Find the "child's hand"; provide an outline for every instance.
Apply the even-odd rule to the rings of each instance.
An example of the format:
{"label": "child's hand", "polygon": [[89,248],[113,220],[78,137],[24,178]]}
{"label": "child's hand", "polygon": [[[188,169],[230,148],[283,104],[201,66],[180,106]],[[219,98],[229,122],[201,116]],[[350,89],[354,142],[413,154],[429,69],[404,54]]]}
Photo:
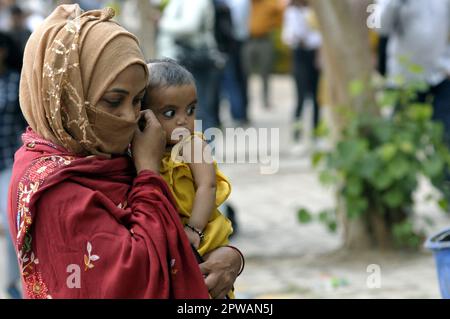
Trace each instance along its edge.
{"label": "child's hand", "polygon": [[191,229],[187,227],[184,228],[184,229],[190,243],[197,249],[199,248],[201,240],[199,235]]}

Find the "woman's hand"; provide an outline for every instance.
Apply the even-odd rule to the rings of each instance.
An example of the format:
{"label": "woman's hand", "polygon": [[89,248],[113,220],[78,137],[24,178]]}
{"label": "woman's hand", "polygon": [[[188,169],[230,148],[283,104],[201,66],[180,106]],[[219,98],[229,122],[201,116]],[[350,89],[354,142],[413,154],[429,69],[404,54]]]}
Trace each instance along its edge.
{"label": "woman's hand", "polygon": [[205,278],[205,282],[212,298],[217,299],[223,299],[232,288],[241,266],[241,256],[232,248],[224,246],[226,247],[220,247],[203,256],[205,261],[200,265],[200,269]]}
{"label": "woman's hand", "polygon": [[157,173],[159,172],[160,162],[164,153],[166,142],[166,138],[165,133],[155,115],[151,110],[146,110],[141,112],[141,117],[145,118],[145,127],[142,131],[137,127],[132,143],[132,153],[135,166],[138,174],[144,170],[151,170]]}

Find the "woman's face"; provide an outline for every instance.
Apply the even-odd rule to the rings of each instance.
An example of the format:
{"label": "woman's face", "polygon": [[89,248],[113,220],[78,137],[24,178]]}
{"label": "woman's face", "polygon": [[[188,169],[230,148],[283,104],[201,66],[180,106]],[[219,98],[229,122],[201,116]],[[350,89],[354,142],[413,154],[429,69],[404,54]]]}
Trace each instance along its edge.
{"label": "woman's face", "polygon": [[141,107],[141,102],[144,96],[147,78],[143,65],[135,64],[128,67],[117,76],[116,78],[105,91],[97,104],[97,108],[128,121],[135,121],[139,119]]}

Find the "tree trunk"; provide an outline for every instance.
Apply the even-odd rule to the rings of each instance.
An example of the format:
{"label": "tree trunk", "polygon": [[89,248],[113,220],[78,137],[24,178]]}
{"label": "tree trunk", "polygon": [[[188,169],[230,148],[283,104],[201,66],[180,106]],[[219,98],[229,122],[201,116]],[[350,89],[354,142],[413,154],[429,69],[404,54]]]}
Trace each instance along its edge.
{"label": "tree trunk", "polygon": [[372,248],[373,244],[372,239],[368,230],[367,223],[367,219],[363,217],[356,219],[350,219],[347,217],[345,204],[343,201],[342,197],[338,196],[337,199],[337,221],[340,226],[343,230],[343,239],[344,243],[343,248],[350,250],[363,250],[368,248]]}
{"label": "tree trunk", "polygon": [[376,248],[383,250],[389,250],[393,248],[392,226],[389,222],[386,217],[385,212],[378,211],[374,209],[370,209],[368,213],[370,224],[371,233],[373,241],[376,245]]}
{"label": "tree trunk", "polygon": [[140,14],[141,26],[138,32],[138,36],[145,58],[148,59],[155,58],[156,53],[155,48],[155,34],[154,15],[156,14],[155,10],[151,5],[149,1],[137,1],[138,9]]}
{"label": "tree trunk", "polygon": [[[374,66],[369,41],[368,29],[366,24],[367,16],[367,6],[373,1],[367,0],[311,0],[310,2],[317,16],[323,39],[324,73],[331,102],[334,133],[333,140],[338,141],[341,133],[346,124],[345,111],[359,112],[379,113],[374,102],[374,93],[370,83],[374,70]],[[369,225],[374,221],[367,213],[364,218],[354,219],[348,219],[343,205],[338,205],[338,219],[344,231],[344,247],[351,249],[368,249],[372,247],[373,243]],[[355,96],[350,93],[350,86],[355,80],[364,85],[364,89],[359,96]],[[378,222],[374,229],[379,233],[382,228]]]}
{"label": "tree trunk", "polygon": [[[323,36],[323,53],[325,68],[325,75],[330,96],[334,109],[334,115],[340,131],[345,125],[345,120],[339,113],[336,107],[347,108],[354,111],[362,111],[374,113],[378,112],[375,107],[373,91],[370,86],[370,82],[374,69],[373,61],[369,42],[368,29],[366,25],[367,14],[366,9],[371,0],[341,0],[337,1],[323,0],[310,0],[311,4],[316,13]],[[355,97],[350,94],[349,88],[352,81],[359,81],[364,84],[365,89],[360,96]]]}

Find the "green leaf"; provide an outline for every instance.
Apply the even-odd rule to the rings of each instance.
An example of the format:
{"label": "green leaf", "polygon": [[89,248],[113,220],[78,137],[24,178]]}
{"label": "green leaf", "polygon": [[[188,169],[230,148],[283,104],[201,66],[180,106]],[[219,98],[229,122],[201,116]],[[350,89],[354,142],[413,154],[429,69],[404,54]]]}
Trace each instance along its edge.
{"label": "green leaf", "polygon": [[363,158],[361,162],[361,164],[354,168],[354,172],[358,174],[360,176],[368,180],[372,180],[376,175],[377,170],[378,170],[380,165],[379,161],[377,157],[374,153],[367,153]]}
{"label": "green leaf", "polygon": [[352,197],[358,197],[361,193],[363,189],[363,187],[362,182],[360,178],[354,176],[350,176],[347,180],[346,187],[345,189],[347,194]]}
{"label": "green leaf", "polygon": [[385,170],[383,170],[376,176],[374,180],[372,180],[373,185],[378,191],[382,191],[386,189],[391,186],[391,185],[394,181],[394,178]]}
{"label": "green leaf", "polygon": [[438,201],[438,203],[439,207],[444,211],[448,211],[449,207],[448,201],[444,198],[443,198]]}
{"label": "green leaf", "polygon": [[402,142],[399,147],[402,152],[406,154],[412,154],[414,150],[414,145],[412,143],[408,142],[404,141],[406,142]]}
{"label": "green leaf", "polygon": [[321,152],[315,152],[312,157],[312,163],[313,167],[317,167],[323,159],[325,155],[325,153]]}
{"label": "green leaf", "polygon": [[355,197],[357,198],[351,197],[347,197],[346,199],[347,211],[347,215],[351,218],[355,218],[363,214],[368,207],[368,203],[366,199],[361,197]]}
{"label": "green leaf", "polygon": [[398,104],[399,96],[399,92],[396,90],[392,90],[388,91],[384,91],[382,95],[379,103],[383,106],[389,107],[393,107],[397,105]]}
{"label": "green leaf", "polygon": [[298,211],[298,218],[300,222],[300,223],[305,224],[311,222],[312,218],[311,214],[305,209],[303,208]]}
{"label": "green leaf", "polygon": [[391,208],[397,208],[401,206],[402,206],[405,196],[403,192],[399,189],[395,189],[391,191],[390,191],[386,194],[383,197],[383,201]]}
{"label": "green leaf", "polygon": [[318,216],[319,216],[319,221],[323,223],[324,223],[328,222],[329,218],[329,212],[327,211],[323,211],[321,212],[320,212]]}
{"label": "green leaf", "polygon": [[440,175],[443,174],[444,168],[444,163],[442,159],[436,156],[434,156],[423,163],[423,166],[424,172],[427,176],[431,177],[435,177]]}
{"label": "green leaf", "polygon": [[388,174],[390,174],[394,179],[398,180],[403,178],[408,174],[409,174],[411,167],[410,162],[403,157],[398,156],[390,162],[387,168]]}
{"label": "green leaf", "polygon": [[315,129],[314,134],[317,137],[325,137],[329,135],[330,133],[330,132],[327,126],[324,121],[320,121],[318,127]]}
{"label": "green leaf", "polygon": [[327,226],[330,232],[336,232],[337,228],[337,223],[334,221],[332,221],[328,223]]}
{"label": "green leaf", "polygon": [[368,141],[364,139],[357,138],[355,139],[351,139],[345,140],[340,142],[337,147],[338,159],[339,166],[345,169],[350,170],[354,168],[358,160],[367,152],[368,146]]}
{"label": "green leaf", "polygon": [[364,92],[365,86],[363,82],[359,80],[355,80],[350,82],[349,87],[350,95],[353,97],[357,97],[361,95]]}
{"label": "green leaf", "polygon": [[327,185],[331,185],[335,183],[336,181],[336,175],[329,171],[322,171],[319,175],[319,179],[322,184]]}
{"label": "green leaf", "polygon": [[426,121],[432,118],[432,109],[430,105],[421,103],[415,103],[407,106],[407,116],[411,119],[415,121]]}
{"label": "green leaf", "polygon": [[387,143],[380,147],[377,152],[383,161],[388,162],[392,160],[395,156],[397,152],[397,148],[394,144],[390,143]]}
{"label": "green leaf", "polygon": [[406,66],[412,64],[411,59],[406,55],[399,55],[398,57],[397,55],[397,60],[401,65]]}
{"label": "green leaf", "polygon": [[397,246],[404,248],[412,248],[416,249],[420,246],[423,240],[423,234],[417,233],[414,229],[412,222],[410,220],[406,220],[406,221],[399,223],[393,225],[393,236]]}
{"label": "green leaf", "polygon": [[418,74],[423,74],[424,70],[424,69],[421,65],[415,64],[410,64],[408,68],[408,69],[411,73]]}

